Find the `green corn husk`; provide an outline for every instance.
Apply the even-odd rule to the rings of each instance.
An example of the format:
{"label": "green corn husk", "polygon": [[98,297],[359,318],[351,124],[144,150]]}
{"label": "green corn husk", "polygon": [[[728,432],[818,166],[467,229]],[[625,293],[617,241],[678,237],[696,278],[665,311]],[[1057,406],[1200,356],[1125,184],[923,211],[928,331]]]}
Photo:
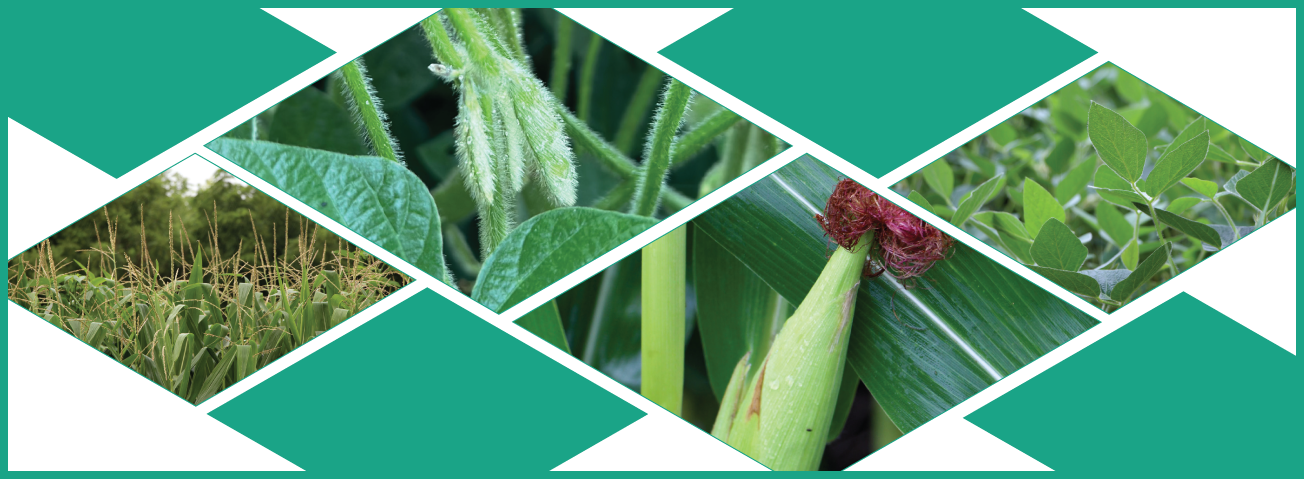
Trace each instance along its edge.
{"label": "green corn husk", "polygon": [[728,383],[711,432],[713,436],[722,441],[729,443],[729,433],[737,413],[739,398],[743,396],[743,392],[747,375],[750,369],[749,361],[751,353],[747,352],[739,361],[734,370]]}
{"label": "green corn husk", "polygon": [[819,467],[843,377],[856,294],[873,234],[867,232],[850,251],[840,246],[826,265],[816,283],[777,336],[768,354],[755,392],[759,401],[759,429],[749,454],[773,470],[814,470]]}

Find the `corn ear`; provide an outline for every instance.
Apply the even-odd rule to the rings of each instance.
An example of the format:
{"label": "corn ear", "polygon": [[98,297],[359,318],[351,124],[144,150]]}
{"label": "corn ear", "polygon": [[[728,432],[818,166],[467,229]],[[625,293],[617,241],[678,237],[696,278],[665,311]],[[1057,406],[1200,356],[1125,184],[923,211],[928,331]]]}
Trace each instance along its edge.
{"label": "corn ear", "polygon": [[738,402],[737,408],[729,434],[729,444],[739,451],[753,458],[759,458],[759,443],[758,438],[760,431],[761,394],[767,365],[769,360],[768,355],[755,375],[747,383]]}
{"label": "corn ear", "polygon": [[873,234],[867,232],[851,250],[839,247],[826,265],[817,281],[791,318],[787,321],[771,347],[758,392],[760,396],[760,427],[754,458],[774,470],[813,470],[819,467],[843,376],[856,295]]}

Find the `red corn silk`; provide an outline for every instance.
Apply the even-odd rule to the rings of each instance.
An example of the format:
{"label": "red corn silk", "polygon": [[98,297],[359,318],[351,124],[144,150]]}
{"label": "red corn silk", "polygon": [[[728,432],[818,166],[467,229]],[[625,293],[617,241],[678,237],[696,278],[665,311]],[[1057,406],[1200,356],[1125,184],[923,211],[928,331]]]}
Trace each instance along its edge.
{"label": "red corn silk", "polygon": [[871,277],[887,272],[898,279],[910,279],[924,274],[935,262],[946,258],[953,241],[949,236],[852,180],[844,179],[837,184],[826,205],[824,214],[815,216],[827,237],[843,248],[852,249],[860,237],[872,230],[874,235],[871,254],[886,267],[876,270],[871,262],[867,262],[864,275]]}

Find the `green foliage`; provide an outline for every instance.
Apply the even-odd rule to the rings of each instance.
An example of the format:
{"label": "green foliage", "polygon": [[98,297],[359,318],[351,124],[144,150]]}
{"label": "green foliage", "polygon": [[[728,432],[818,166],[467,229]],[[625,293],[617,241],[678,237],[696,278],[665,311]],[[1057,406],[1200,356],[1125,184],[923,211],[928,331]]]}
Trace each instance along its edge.
{"label": "green foliage", "polygon": [[[948,204],[955,191],[976,191],[997,178],[1013,186],[990,197],[971,213],[963,203],[950,221],[1060,285],[1110,312],[1293,208],[1295,171],[1284,163],[1113,65],[1105,65],[895,185],[894,189],[917,203]],[[1026,227],[1026,237],[1008,223],[1020,218]]]}
{"label": "green foliage", "polygon": [[[150,235],[149,221],[141,224],[139,236],[115,234],[122,218],[106,217],[108,238],[92,246],[103,253],[93,268],[73,259],[54,256],[55,249],[75,246],[73,235],[55,236],[9,262],[9,299],[186,400],[196,405],[361,311],[407,283],[407,278],[342,240],[319,241],[318,228],[295,215],[298,233],[289,237],[290,218],[281,206],[263,195],[225,181],[217,181],[200,193],[210,198],[182,198],[179,191],[166,198],[183,204],[211,199],[219,208],[209,216],[211,228],[195,230],[203,238],[163,241],[163,255],[175,265],[163,270],[147,256],[135,261],[128,255],[117,261],[120,243],[139,243]],[[248,222],[250,235],[231,247],[222,235],[230,233],[229,220]],[[128,194],[103,209],[108,214],[142,195]],[[286,218],[286,223],[257,222],[267,215]],[[147,183],[137,190],[155,191],[158,184]],[[228,210],[223,209],[223,200],[242,206]],[[297,246],[289,251],[281,241]]]}

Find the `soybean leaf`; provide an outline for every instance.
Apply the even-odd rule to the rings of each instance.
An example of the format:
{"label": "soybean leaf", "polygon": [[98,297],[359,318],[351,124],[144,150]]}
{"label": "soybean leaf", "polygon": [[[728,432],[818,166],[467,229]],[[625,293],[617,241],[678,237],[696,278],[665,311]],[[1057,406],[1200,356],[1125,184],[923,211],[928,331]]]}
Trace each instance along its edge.
{"label": "soybean leaf", "polygon": [[1115,81],[1114,87],[1121,97],[1131,103],[1137,103],[1145,98],[1144,91],[1144,85],[1138,78],[1124,71],[1119,70]]}
{"label": "soybean leaf", "polygon": [[1237,187],[1239,181],[1243,179],[1251,173],[1245,170],[1240,170],[1226,181],[1223,186],[1224,190],[1233,195],[1240,197]]}
{"label": "soybean leaf", "polygon": [[1163,209],[1155,208],[1155,212],[1158,220],[1167,225],[1182,232],[1191,237],[1206,243],[1221,247],[1221,238],[1215,230],[1207,225],[1190,220],[1186,218]]}
{"label": "soybean leaf", "polygon": [[325,92],[312,87],[307,87],[278,104],[269,129],[268,136],[269,141],[282,144],[335,152],[350,155],[366,155],[368,151],[358,134],[348,111],[341,105],[332,101]]}
{"label": "soybean leaf", "polygon": [[439,213],[429,190],[419,178],[399,163],[376,157],[353,156],[268,142],[220,138],[206,145],[214,151],[369,240],[438,279],[445,278]]}
{"label": "soybean leaf", "polygon": [[1088,124],[1088,134],[1102,161],[1124,179],[1133,183],[1140,179],[1143,171],[1148,145],[1145,133],[1138,129],[1117,113],[1093,101],[1090,106]]}
{"label": "soybean leaf", "polygon": [[734,368],[742,356],[751,351],[751,358],[764,358],[774,335],[788,318],[787,303],[760,278],[711,237],[695,229],[693,234],[692,257],[698,328],[706,361],[708,377],[717,399],[722,398]]}
{"label": "soybean leaf", "polygon": [[1029,177],[1025,177],[1023,188],[1023,211],[1025,226],[1032,237],[1037,237],[1042,226],[1049,219],[1058,219],[1062,224],[1066,219],[1065,213],[1061,204],[1043,187]]}
{"label": "soybean leaf", "polygon": [[1140,249],[1140,245],[1137,239],[1134,238],[1128,242],[1127,246],[1123,251],[1120,260],[1127,269],[1135,269],[1139,261]]}
{"label": "soybean leaf", "polygon": [[1215,161],[1230,164],[1237,164],[1237,160],[1216,144],[1212,144],[1210,149],[1208,159]]}
{"label": "soybean leaf", "polygon": [[1180,215],[1195,205],[1203,201],[1199,198],[1195,197],[1183,197],[1172,200],[1166,209],[1172,213]]}
{"label": "soybean leaf", "polygon": [[1076,196],[1083,192],[1092,179],[1092,175],[1095,169],[1096,161],[1094,156],[1074,167],[1055,187],[1055,196],[1061,205],[1066,204]]}
{"label": "soybean leaf", "polygon": [[1200,134],[1208,131],[1207,122],[1205,118],[1201,116],[1185,127],[1173,140],[1159,157],[1159,161],[1161,161],[1172,153],[1178,147],[1193,139]]}
{"label": "soybean leaf", "polygon": [[1209,225],[1209,227],[1215,230],[1218,234],[1221,240],[1221,248],[1208,243],[1203,243],[1203,249],[1207,251],[1214,252],[1218,251],[1227,247],[1237,240],[1237,233],[1241,239],[1255,230],[1254,226],[1238,226],[1234,233],[1232,227],[1225,225]]}
{"label": "soybean leaf", "polygon": [[1169,257],[1172,248],[1171,243],[1166,242],[1158,249],[1153,252],[1143,261],[1138,265],[1137,269],[1115,285],[1108,296],[1115,301],[1126,301],[1152,277],[1160,271]]}
{"label": "soybean leaf", "polygon": [[987,132],[987,134],[997,145],[1002,146],[1006,145],[1016,137],[1017,133],[1011,125],[1007,122],[1003,122]]}
{"label": "soybean leaf", "polygon": [[1087,270],[1081,271],[1081,273],[1095,280],[1099,286],[1100,294],[1109,297],[1116,285],[1133,273],[1128,269],[1114,269],[1112,270]]}
{"label": "soybean leaf", "polygon": [[1181,179],[1181,183],[1197,193],[1209,198],[1214,198],[1218,191],[1218,186],[1214,182],[1192,177],[1191,177]]}
{"label": "soybean leaf", "polygon": [[501,313],[559,280],[644,231],[656,223],[656,219],[584,207],[567,207],[556,209],[537,215],[522,223],[508,235],[484,262],[471,297],[491,310]]}
{"label": "soybean leaf", "polygon": [[[919,281],[920,287],[907,289],[888,276],[862,280],[850,332],[849,362],[896,426],[908,432],[1097,323],[1091,317],[960,242],[949,258],[939,262]],[[802,157],[704,213],[693,222],[790,302],[800,303],[826,264],[829,245],[814,217],[842,175],[814,158]]]}
{"label": "soybean leaf", "polygon": [[1108,203],[1103,202],[1097,204],[1095,211],[1097,220],[1101,229],[1113,244],[1122,248],[1129,244],[1134,236],[1134,231],[1133,224],[1128,221],[1115,207]]}
{"label": "soybean leaf", "polygon": [[1155,104],[1146,109],[1137,123],[1137,128],[1143,132],[1147,138],[1153,137],[1159,133],[1168,122],[1168,112],[1166,107],[1161,104]]}
{"label": "soybean leaf", "polygon": [[936,214],[930,202],[921,194],[917,191],[912,190],[906,198],[912,202],[922,207],[929,212]]}
{"label": "soybean leaf", "polygon": [[550,301],[518,318],[514,323],[569,354],[570,350],[557,305],[555,301]]}
{"label": "soybean leaf", "polygon": [[982,232],[1000,247],[1021,260],[1024,261],[1027,255],[1021,254],[1027,250],[1026,246],[1022,246],[1014,243],[1020,241],[1014,238],[1010,235],[999,231],[994,227],[993,216],[994,212],[980,212],[970,218],[975,221],[968,223]]}
{"label": "soybean leaf", "polygon": [[949,202],[954,188],[954,174],[952,168],[944,159],[940,159],[923,168],[924,180],[931,188]]}
{"label": "soybean leaf", "polygon": [[1096,172],[1094,180],[1094,186],[1101,198],[1120,206],[1131,209],[1134,203],[1146,203],[1145,199],[1133,192],[1130,185],[1107,166],[1101,166]]}
{"label": "soybean leaf", "polygon": [[1061,270],[1076,271],[1081,267],[1088,254],[1087,248],[1081,243],[1076,235],[1062,222],[1057,219],[1047,221],[1031,246],[1031,254],[1037,265]]}
{"label": "soybean leaf", "polygon": [[1100,296],[1101,292],[1100,286],[1095,279],[1079,272],[1058,269],[1032,265],[1027,265],[1030,269],[1073,293],[1092,298],[1096,298]]}
{"label": "soybean leaf", "polygon": [[1236,192],[1251,205],[1261,211],[1267,211],[1285,198],[1291,187],[1293,170],[1283,162],[1275,158],[1266,162],[1235,183]]}
{"label": "soybean leaf", "polygon": [[1076,143],[1071,138],[1059,137],[1052,149],[1047,155],[1044,161],[1051,171],[1055,174],[1061,173],[1067,169],[1073,158],[1076,151]]}
{"label": "soybean leaf", "polygon": [[1000,189],[1004,184],[1004,175],[999,175],[986,181],[972,190],[961,199],[954,213],[951,218],[951,223],[955,225],[960,226],[980,207],[992,198]]}
{"label": "soybean leaf", "polygon": [[1238,138],[1240,146],[1251,158],[1253,160],[1257,162],[1263,162],[1270,156],[1263,150],[1243,138]]}
{"label": "soybean leaf", "polygon": [[1207,130],[1169,152],[1165,157],[1160,160],[1146,179],[1145,192],[1152,197],[1156,197],[1177,183],[1197,168],[1204,160],[1207,155],[1209,144],[1209,136]]}
{"label": "soybean leaf", "polygon": [[1004,212],[993,212],[992,215],[994,226],[1001,231],[1023,239],[1028,242],[1031,242],[1032,236],[1027,230],[1023,223],[1019,221],[1017,217],[1012,214]]}

